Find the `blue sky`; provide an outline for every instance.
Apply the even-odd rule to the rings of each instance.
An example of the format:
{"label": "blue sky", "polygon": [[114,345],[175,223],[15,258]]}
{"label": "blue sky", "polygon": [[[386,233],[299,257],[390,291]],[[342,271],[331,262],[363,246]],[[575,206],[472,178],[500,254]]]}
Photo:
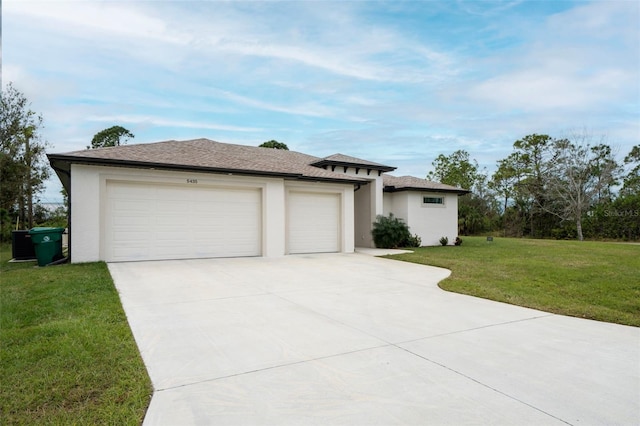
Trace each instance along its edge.
{"label": "blue sky", "polygon": [[[632,1],[340,1],[257,2],[181,1],[59,1],[4,0],[2,4],[2,85],[11,82],[29,98],[32,109],[45,117],[44,137],[51,145],[49,152],[65,152],[86,148],[95,133],[113,125],[123,125],[137,136],[130,143],[205,137],[222,142],[255,145],[273,139],[286,143],[290,149],[318,156],[342,153],[398,167],[395,175],[425,176],[436,156],[463,149],[490,171],[511,152],[513,142],[530,133],[546,133],[557,138],[584,129],[615,147],[621,160],[640,139],[640,2]],[[45,202],[58,199],[59,183],[54,175],[42,197]]]}

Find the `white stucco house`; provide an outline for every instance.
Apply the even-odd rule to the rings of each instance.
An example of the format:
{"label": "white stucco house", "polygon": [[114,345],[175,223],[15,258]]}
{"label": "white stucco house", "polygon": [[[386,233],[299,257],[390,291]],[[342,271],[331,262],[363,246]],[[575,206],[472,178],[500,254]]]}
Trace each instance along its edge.
{"label": "white stucco house", "polygon": [[290,151],[221,143],[205,139],[129,145],[48,155],[49,161],[69,194],[70,206],[70,256],[72,262],[105,261],[123,261],[252,256],[274,257],[291,254],[327,252],[353,252],[356,246],[374,247],[370,231],[377,215],[392,213],[406,221],[412,233],[420,236],[424,245],[436,245],[443,235],[453,242],[457,234],[458,196],[469,191],[413,177],[397,177],[389,175],[396,168],[339,154],[321,158]]}

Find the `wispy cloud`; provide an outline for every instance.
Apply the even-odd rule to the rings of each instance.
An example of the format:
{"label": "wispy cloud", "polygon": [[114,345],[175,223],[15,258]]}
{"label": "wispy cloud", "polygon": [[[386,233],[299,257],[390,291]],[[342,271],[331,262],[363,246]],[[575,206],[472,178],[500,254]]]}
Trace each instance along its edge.
{"label": "wispy cloud", "polygon": [[[145,57],[145,51],[137,49],[140,45],[162,44],[162,49],[180,57],[179,49],[184,49],[207,57],[223,55],[285,61],[351,78],[385,82],[417,82],[439,77],[449,67],[451,60],[448,55],[384,29],[374,27],[360,31],[365,22],[360,22],[356,15],[339,23],[342,36],[336,38],[334,34],[321,28],[313,28],[312,35],[302,35],[295,28],[289,31],[299,35],[294,37],[263,24],[276,16],[271,12],[262,17],[250,9],[232,11],[234,21],[227,21],[224,10],[233,7],[220,3],[210,3],[207,14],[199,17],[192,15],[183,23],[155,11],[152,3],[98,2],[85,1],[39,3],[39,7],[33,7],[33,1],[8,1],[7,12],[25,19],[37,20],[40,25],[86,40],[94,38],[107,40],[120,49]],[[305,18],[305,10],[292,3],[292,10],[283,20]],[[311,23],[317,27],[337,25],[328,18],[320,19],[317,13]],[[157,59],[170,62],[170,55]],[[194,26],[203,31],[199,33],[192,30]],[[180,8],[180,3],[174,3],[172,8]]]}
{"label": "wispy cloud", "polygon": [[89,121],[108,123],[139,124],[150,125],[162,127],[173,127],[197,129],[216,130],[239,132],[252,132],[263,131],[264,129],[255,127],[233,126],[206,122],[202,122],[166,119],[152,116],[128,115],[108,115],[104,116],[89,116],[85,118]]}
{"label": "wispy cloud", "polygon": [[197,137],[252,144],[271,139],[283,140],[293,149],[323,156],[337,151],[401,167],[397,173],[424,176],[436,155],[464,148],[488,167],[509,153],[512,142],[531,132],[557,134],[566,129],[587,125],[597,133],[606,133],[627,152],[640,135],[640,3],[628,1],[552,2],[526,1],[330,2],[240,2],[7,0],[3,1],[3,82],[13,81],[31,100],[33,109],[44,114],[46,135],[60,152],[83,148],[98,130],[116,124],[126,125],[136,136],[135,142]]}

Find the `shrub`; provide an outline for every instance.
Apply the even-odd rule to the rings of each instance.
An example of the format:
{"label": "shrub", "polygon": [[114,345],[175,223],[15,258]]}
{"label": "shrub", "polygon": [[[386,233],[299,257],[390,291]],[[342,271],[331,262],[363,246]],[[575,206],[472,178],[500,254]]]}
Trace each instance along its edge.
{"label": "shrub", "polygon": [[562,227],[558,228],[551,229],[551,235],[557,240],[573,240],[577,238],[577,229],[574,223],[565,223]]}
{"label": "shrub", "polygon": [[456,236],[456,239],[454,243],[455,246],[460,246],[462,244],[463,240],[458,236],[457,238]]}
{"label": "shrub", "polygon": [[401,219],[397,218],[392,214],[387,217],[381,215],[377,216],[376,220],[373,224],[373,228],[371,232],[376,247],[381,248],[396,248],[401,246],[406,242],[413,238],[410,233],[408,225]]}
{"label": "shrub", "polygon": [[417,235],[411,236],[405,241],[401,244],[404,247],[420,247],[421,245],[421,238],[416,234]]}
{"label": "shrub", "polygon": [[441,237],[439,241],[442,246],[446,246],[448,243],[448,237],[444,236],[442,237]]}

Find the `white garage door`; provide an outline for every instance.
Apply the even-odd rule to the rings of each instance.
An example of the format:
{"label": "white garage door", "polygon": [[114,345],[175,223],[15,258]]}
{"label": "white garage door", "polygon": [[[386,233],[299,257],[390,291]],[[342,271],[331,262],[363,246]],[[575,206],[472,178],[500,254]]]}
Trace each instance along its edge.
{"label": "white garage door", "polygon": [[129,183],[109,181],[107,185],[107,201],[105,217],[104,253],[107,261],[124,261],[224,257],[261,256],[262,215],[260,189],[241,189],[221,188],[191,185],[162,185],[139,183]]}
{"label": "white garage door", "polygon": [[288,252],[292,254],[330,252],[340,252],[340,211],[340,194],[290,192],[288,200]]}

